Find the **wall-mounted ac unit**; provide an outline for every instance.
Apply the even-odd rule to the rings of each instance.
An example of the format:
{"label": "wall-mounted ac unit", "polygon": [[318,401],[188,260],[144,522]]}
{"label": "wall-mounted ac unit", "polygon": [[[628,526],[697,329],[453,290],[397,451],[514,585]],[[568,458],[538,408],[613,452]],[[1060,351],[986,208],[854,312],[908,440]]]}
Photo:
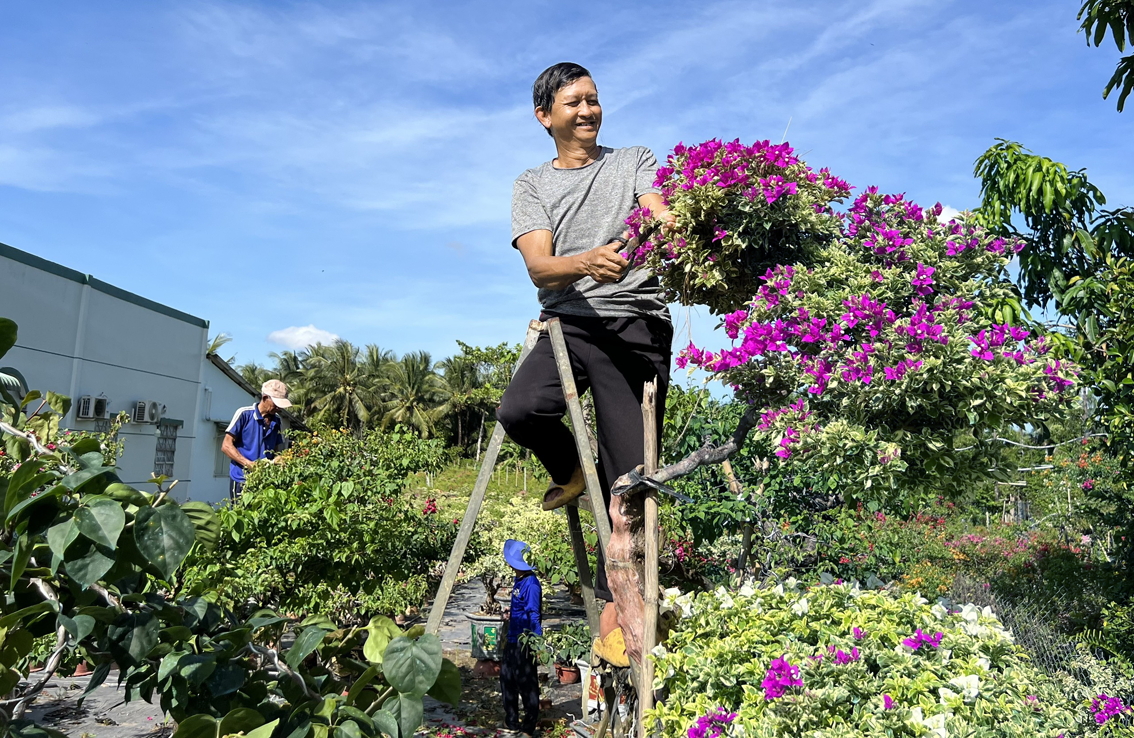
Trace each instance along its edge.
{"label": "wall-mounted ac unit", "polygon": [[101,396],[94,398],[93,406],[93,417],[97,419],[109,419],[108,398]]}
{"label": "wall-mounted ac unit", "polygon": [[94,398],[91,396],[81,396],[78,400],[76,407],[76,417],[79,419],[92,419],[95,417],[94,410]]}
{"label": "wall-mounted ac unit", "polygon": [[131,411],[131,421],[135,423],[146,423],[153,424],[158,422],[164,415],[166,411],[165,405],[155,401],[149,401],[141,400],[136,402]]}

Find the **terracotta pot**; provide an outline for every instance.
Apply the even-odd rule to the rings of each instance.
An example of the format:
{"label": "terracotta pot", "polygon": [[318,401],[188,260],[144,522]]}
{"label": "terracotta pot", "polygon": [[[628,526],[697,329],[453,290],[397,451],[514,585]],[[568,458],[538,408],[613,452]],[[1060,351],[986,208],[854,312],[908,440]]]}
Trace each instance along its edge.
{"label": "terracotta pot", "polygon": [[85,676],[90,674],[91,670],[89,666],[86,662],[80,662],[77,666],[72,676]]}
{"label": "terracotta pot", "polygon": [[556,663],[555,668],[557,678],[560,684],[573,684],[580,682],[580,668],[572,664],[560,664]]}

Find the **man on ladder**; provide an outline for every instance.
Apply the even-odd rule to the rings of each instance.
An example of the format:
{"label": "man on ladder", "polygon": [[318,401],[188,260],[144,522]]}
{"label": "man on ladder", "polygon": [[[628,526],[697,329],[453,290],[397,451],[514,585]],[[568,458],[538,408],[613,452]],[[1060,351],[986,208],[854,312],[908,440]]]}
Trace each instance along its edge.
{"label": "man on ladder", "polygon": [[[620,667],[641,656],[643,605],[635,577],[616,576],[608,581],[607,570],[629,568],[630,531],[617,500],[611,505],[610,486],[621,475],[644,463],[642,405],[643,383],[657,378],[657,407],[663,410],[669,374],[673,329],[657,277],[644,270],[632,270],[620,253],[627,250],[625,220],[636,207],[647,207],[656,216],[666,216],[665,204],[654,182],[658,163],[647,147],[613,148],[598,145],[602,117],[597,90],[588,70],[576,64],[560,62],[544,71],[532,86],[535,116],[555,142],[557,158],[522,173],[514,185],[512,208],[513,246],[521,252],[542,306],[541,320],[559,318],[578,392],[591,391],[596,414],[599,476],[604,501],[591,504],[597,514],[608,508],[611,518],[610,560],[599,558],[593,593],[606,603],[600,617],[600,655]],[[533,451],[552,479],[543,501],[545,511],[561,507],[585,492],[585,481],[574,439],[562,421],[567,406],[548,332],[544,332],[518,369],[503,397],[496,417],[514,442]]]}

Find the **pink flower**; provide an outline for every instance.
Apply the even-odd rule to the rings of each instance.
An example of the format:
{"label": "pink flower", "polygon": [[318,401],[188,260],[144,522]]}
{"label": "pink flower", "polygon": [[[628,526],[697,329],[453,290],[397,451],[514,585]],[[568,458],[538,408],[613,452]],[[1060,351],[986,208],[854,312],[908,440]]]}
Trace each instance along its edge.
{"label": "pink flower", "polygon": [[894,705],[893,700],[889,694],[883,694],[883,702],[884,710],[889,710],[893,709]]}

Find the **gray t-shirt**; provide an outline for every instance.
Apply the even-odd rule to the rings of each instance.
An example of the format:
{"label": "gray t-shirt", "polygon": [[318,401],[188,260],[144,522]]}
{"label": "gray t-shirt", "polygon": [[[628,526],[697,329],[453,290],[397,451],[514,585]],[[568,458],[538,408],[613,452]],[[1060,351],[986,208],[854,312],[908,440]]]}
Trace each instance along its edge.
{"label": "gray t-shirt", "polygon": [[[656,158],[647,147],[618,148],[603,147],[596,161],[580,168],[558,169],[547,162],[520,175],[514,183],[512,203],[512,246],[523,234],[537,230],[552,231],[553,255],[572,256],[609,243],[626,230],[625,220],[638,205],[638,196],[660,192],[653,184],[657,168]],[[562,315],[610,317],[656,316],[668,320],[669,316],[658,278],[647,269],[635,268],[619,283],[601,284],[586,276],[563,290],[538,289],[538,298],[545,312]]]}

